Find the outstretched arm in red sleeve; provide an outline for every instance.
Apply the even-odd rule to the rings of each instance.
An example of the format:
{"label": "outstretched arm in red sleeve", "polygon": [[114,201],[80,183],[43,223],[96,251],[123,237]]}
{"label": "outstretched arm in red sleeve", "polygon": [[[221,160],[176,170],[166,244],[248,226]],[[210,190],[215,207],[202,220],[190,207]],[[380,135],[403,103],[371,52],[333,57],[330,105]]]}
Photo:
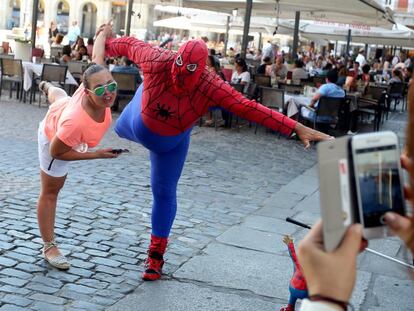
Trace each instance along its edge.
{"label": "outstretched arm in red sleeve", "polygon": [[317,141],[331,139],[330,136],[306,127],[299,123],[282,114],[277,111],[268,108],[252,100],[247,99],[240,93],[235,90],[232,86],[220,79],[217,75],[210,73],[202,76],[202,82],[198,90],[208,98],[211,106],[219,106],[247,120],[264,126],[268,128],[279,132],[285,135],[290,135],[294,130],[304,144],[307,149],[310,145],[310,141]]}
{"label": "outstretched arm in red sleeve", "polygon": [[174,56],[173,52],[158,47],[154,47],[147,43],[136,38],[132,37],[124,37],[120,38],[107,38],[105,46],[106,56],[111,57],[124,56],[126,57],[142,68],[145,73],[146,67],[157,63],[161,65],[163,64],[166,66],[171,66]]}

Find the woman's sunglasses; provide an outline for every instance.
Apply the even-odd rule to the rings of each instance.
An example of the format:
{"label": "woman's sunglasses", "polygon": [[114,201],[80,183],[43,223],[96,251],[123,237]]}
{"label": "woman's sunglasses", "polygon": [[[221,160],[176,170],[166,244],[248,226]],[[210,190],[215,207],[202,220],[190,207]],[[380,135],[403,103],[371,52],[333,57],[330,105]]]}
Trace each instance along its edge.
{"label": "woman's sunglasses", "polygon": [[97,87],[95,89],[91,90],[88,89],[88,91],[92,92],[97,96],[103,96],[105,93],[105,88],[110,92],[112,93],[117,91],[117,83],[118,82],[114,81],[109,83],[108,84]]}

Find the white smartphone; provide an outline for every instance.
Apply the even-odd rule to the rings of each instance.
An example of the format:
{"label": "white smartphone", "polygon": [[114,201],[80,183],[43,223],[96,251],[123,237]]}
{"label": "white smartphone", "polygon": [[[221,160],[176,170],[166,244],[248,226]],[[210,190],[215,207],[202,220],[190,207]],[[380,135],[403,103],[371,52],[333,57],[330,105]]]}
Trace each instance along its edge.
{"label": "white smartphone", "polygon": [[350,146],[352,157],[353,175],[359,220],[363,227],[363,234],[366,239],[381,238],[392,234],[384,222],[384,217],[385,213],[391,211],[405,216],[405,203],[403,191],[403,182],[398,143],[398,139],[395,133],[391,132],[378,132],[353,136],[351,140]]}
{"label": "white smartphone", "polygon": [[351,176],[350,171],[351,167],[349,159],[349,146],[350,136],[345,136],[333,140],[322,142],[317,145],[318,155],[319,183],[321,213],[323,226],[324,246],[326,251],[330,252],[336,249],[340,243],[349,225],[357,221],[355,218],[355,203],[352,199]]}

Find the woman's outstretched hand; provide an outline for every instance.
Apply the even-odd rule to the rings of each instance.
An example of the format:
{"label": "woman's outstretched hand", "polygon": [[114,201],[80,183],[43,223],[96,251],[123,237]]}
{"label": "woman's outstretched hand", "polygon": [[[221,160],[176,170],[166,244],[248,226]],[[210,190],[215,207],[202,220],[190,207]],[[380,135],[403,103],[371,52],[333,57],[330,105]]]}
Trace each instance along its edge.
{"label": "woman's outstretched hand", "polygon": [[331,136],[318,131],[305,126],[298,122],[297,122],[296,126],[294,130],[304,145],[305,149],[307,149],[311,147],[310,142],[313,141],[320,141],[331,140],[335,138]]}

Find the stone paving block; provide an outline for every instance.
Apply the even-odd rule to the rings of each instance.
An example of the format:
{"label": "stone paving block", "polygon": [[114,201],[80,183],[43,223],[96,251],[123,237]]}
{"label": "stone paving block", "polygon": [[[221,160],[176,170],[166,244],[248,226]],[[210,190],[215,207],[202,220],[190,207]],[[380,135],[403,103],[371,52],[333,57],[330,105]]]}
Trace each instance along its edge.
{"label": "stone paving block", "polygon": [[92,311],[99,310],[104,310],[104,307],[100,305],[92,303],[85,301],[74,301],[71,305],[71,307],[76,308],[77,308],[80,310],[88,310]]}
{"label": "stone paving block", "polygon": [[0,266],[7,267],[12,267],[16,265],[17,263],[18,265],[18,261],[8,258],[7,258],[3,256],[1,256],[0,259]]}
{"label": "stone paving block", "polygon": [[243,223],[243,226],[262,231],[266,231],[272,233],[285,235],[286,234],[292,234],[298,229],[293,226],[284,220],[268,217],[252,215],[247,217],[246,218]]}
{"label": "stone paving block", "polygon": [[4,277],[2,278],[0,278],[0,283],[3,283],[8,285],[20,287],[25,285],[28,281],[26,280],[13,277],[14,278],[8,277],[10,278]]}
{"label": "stone paving block", "polygon": [[273,194],[267,199],[265,200],[263,204],[265,208],[268,207],[274,209],[274,208],[281,209],[290,209],[292,208],[300,202],[305,196],[301,194],[297,194],[283,191],[278,191]]}
{"label": "stone paving block", "polygon": [[19,307],[13,304],[5,304],[2,306],[0,306],[0,311],[27,311],[27,309],[25,308]]}
{"label": "stone paving block", "polygon": [[99,290],[105,289],[110,284],[107,282],[102,282],[98,280],[94,279],[82,279],[78,281],[77,284],[82,285]]}
{"label": "stone paving block", "polygon": [[42,301],[37,301],[31,306],[31,310],[44,311],[63,311],[66,309],[62,306],[50,303],[40,302]]}
{"label": "stone paving block", "polygon": [[2,298],[0,300],[4,303],[14,304],[23,307],[25,307],[32,303],[33,301],[23,297],[16,295],[11,294],[7,294]]}
{"label": "stone paving block", "polygon": [[[280,304],[270,301],[265,301],[259,297],[254,295],[245,295],[241,296],[237,294],[227,292],[217,291],[211,288],[199,286],[195,284],[172,281],[162,281],[164,282],[145,283],[137,289],[135,293],[130,295],[125,299],[119,302],[107,309],[109,311],[136,311],[159,310],[183,310],[190,311],[225,310],[250,311],[252,310],[273,311],[280,308]],[[153,299],[154,296],[160,297],[157,299]]]}
{"label": "stone paving block", "polygon": [[56,296],[38,293],[36,293],[28,297],[30,299],[39,301],[43,302],[48,303],[59,305],[63,305],[66,301],[66,299],[60,297],[56,297]]}
{"label": "stone paving block", "polygon": [[300,175],[286,185],[281,187],[280,191],[285,192],[308,196],[318,190],[319,184],[317,177],[309,175]]}
{"label": "stone paving block", "polygon": [[414,310],[414,299],[413,290],[414,282],[411,280],[402,280],[398,278],[385,276],[378,276],[375,280],[373,291],[374,295],[378,302],[378,305],[386,310],[403,310],[410,311]]}
{"label": "stone paving block", "polygon": [[91,259],[91,262],[98,264],[107,266],[116,268],[117,267],[121,265],[122,264],[118,261],[112,259],[106,258],[96,257]]}
{"label": "stone paving block", "polygon": [[14,268],[19,269],[30,273],[37,272],[41,272],[45,270],[41,267],[37,265],[25,263],[20,263]]}
{"label": "stone paving block", "polygon": [[[192,258],[178,269],[173,275],[177,279],[188,279],[210,284],[214,286],[226,287],[241,290],[247,290],[260,295],[282,299],[287,299],[289,293],[288,286],[292,272],[292,264],[289,257],[237,248],[236,247],[213,243],[208,246],[205,250],[206,254],[196,256]],[[266,266],[267,274],[262,271],[264,266]]]}
{"label": "stone paving block", "polygon": [[358,261],[358,269],[360,270],[378,274],[391,277],[396,277],[407,280],[410,279],[410,275],[407,273],[406,268],[388,260],[380,257],[374,254],[364,252],[360,257]]}
{"label": "stone paving block", "polygon": [[0,287],[0,291],[1,293],[5,293],[18,294],[24,296],[32,292],[24,288],[12,286],[10,285],[5,285]]}
{"label": "stone paving block", "polygon": [[30,282],[25,288],[32,290],[34,292],[42,293],[47,294],[53,294],[59,291],[59,288],[57,288],[50,286],[38,283],[32,282]]}
{"label": "stone paving block", "polygon": [[243,225],[233,227],[227,231],[217,238],[218,241],[228,244],[240,247],[259,251],[263,251],[271,253],[280,253],[286,251],[286,246],[282,242],[282,235],[264,231],[255,230]]}
{"label": "stone paving block", "polygon": [[2,269],[0,270],[0,274],[3,274],[10,277],[15,277],[21,279],[29,279],[33,277],[32,274],[27,273],[16,269],[10,268],[5,268],[7,269]]}
{"label": "stone paving block", "polygon": [[11,258],[20,262],[32,264],[38,260],[36,257],[32,256],[24,255],[20,253],[14,252],[16,251],[10,251],[5,254],[8,258]]}

